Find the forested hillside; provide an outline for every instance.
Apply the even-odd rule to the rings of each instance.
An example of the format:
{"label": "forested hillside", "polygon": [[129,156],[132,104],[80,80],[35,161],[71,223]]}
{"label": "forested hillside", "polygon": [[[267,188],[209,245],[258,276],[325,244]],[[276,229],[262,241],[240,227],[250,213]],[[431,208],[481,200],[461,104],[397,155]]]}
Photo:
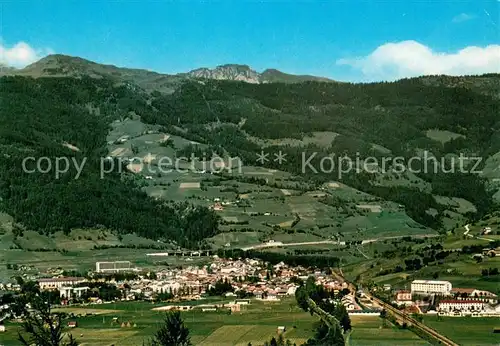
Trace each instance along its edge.
{"label": "forested hillside", "polygon": [[[157,97],[152,103],[157,111],[142,114],[145,121],[170,126],[170,132],[183,127],[182,135],[201,142],[223,146],[233,154],[252,162],[261,148],[249,136],[271,139],[302,138],[316,131],[330,131],[338,134],[328,148],[311,144],[302,148],[290,146],[276,146],[274,151],[283,150],[287,155],[286,170],[301,174],[301,152],[318,153],[311,163],[317,168],[322,157],[333,154],[366,157],[403,157],[407,161],[426,149],[440,162],[451,165],[450,156],[457,155],[486,158],[500,150],[499,133],[499,101],[487,93],[476,92],[482,88],[471,82],[475,89],[441,84],[429,85],[429,80],[416,78],[390,83],[358,84],[342,84],[309,82],[298,84],[268,84],[260,85],[223,81],[186,82],[174,94]],[[478,219],[492,208],[492,192],[479,174],[465,174],[457,171],[451,173],[440,168],[435,172],[423,172],[417,175],[432,187],[431,192],[407,186],[384,187],[373,183],[376,174],[364,172],[352,172],[343,176],[344,182],[358,189],[405,205],[409,215],[422,224],[439,229],[444,209],[432,195],[461,197],[475,204],[477,212],[467,216]],[[456,136],[444,143],[427,137],[426,132],[434,129],[451,132]],[[323,182],[339,176],[335,170],[326,174],[306,172],[312,180]],[[500,84],[499,75],[489,75],[489,84]],[[411,167],[422,170],[422,163],[418,162]],[[473,162],[468,162],[468,170],[472,170]],[[374,145],[381,146],[385,151],[377,150]],[[428,213],[429,209],[436,210],[437,214]],[[271,160],[269,166],[278,168]]]}
{"label": "forested hillside", "polygon": [[[331,155],[346,155],[363,158],[370,156],[387,160],[390,168],[394,158],[398,156],[408,160],[426,150],[445,163],[454,155],[480,156],[486,158],[500,151],[499,101],[494,90],[500,83],[500,76],[467,77],[467,83],[456,85],[457,80],[418,78],[389,83],[359,84],[344,84],[320,82],[251,84],[242,82],[188,79],[180,82],[173,93],[144,90],[131,82],[118,82],[104,74],[96,78],[81,76],[77,78],[52,77],[48,78],[1,77],[0,142],[0,208],[12,216],[26,228],[48,233],[58,230],[68,231],[76,227],[105,227],[121,233],[133,233],[153,239],[174,240],[178,245],[196,247],[199,241],[216,234],[218,221],[214,213],[203,207],[162,201],[150,198],[129,177],[130,173],[114,172],[100,178],[100,159],[107,156],[106,139],[110,123],[116,119],[137,116],[144,122],[162,126],[164,132],[209,145],[218,152],[238,156],[247,164],[255,164],[256,155],[263,148],[256,140],[274,140],[265,150],[272,152],[283,151],[288,159],[280,165],[270,160],[266,166],[300,175],[314,185],[336,180],[375,196],[401,204],[416,222],[440,230],[447,210],[434,196],[459,197],[475,204],[475,212],[467,212],[468,219],[478,219],[495,208],[492,196],[496,189],[479,175],[438,171],[415,174],[428,188],[404,184],[389,186],[377,183],[380,173],[350,171],[339,178],[338,167],[327,173],[303,171],[302,153],[316,155],[311,161],[312,166],[319,167],[321,158]],[[54,158],[61,156],[70,157],[80,163],[86,158],[85,168],[78,180],[74,178],[77,171],[73,167],[58,180],[53,174],[25,173],[22,169],[22,160],[28,156]],[[286,144],[285,139],[303,139],[317,132],[335,133],[335,138],[326,145],[311,143],[300,146]],[[453,137],[441,142],[428,136],[428,130],[448,131]],[[411,168],[421,168],[422,163],[416,162]],[[191,146],[190,151],[202,150]],[[403,174],[400,179],[411,179]],[[27,168],[34,169],[33,162]]]}
{"label": "forested hillside", "polygon": [[[105,227],[121,233],[133,233],[153,239],[173,240],[182,246],[194,246],[201,240],[217,233],[217,217],[206,208],[184,204],[169,205],[151,198],[135,186],[132,179],[127,179],[127,174],[118,172],[107,174],[101,179],[100,172],[101,158],[107,157],[106,136],[111,122],[118,117],[128,115],[128,103],[134,103],[135,108],[145,104],[139,91],[130,85],[114,85],[108,80],[60,78],[37,79],[18,77],[2,77],[0,92],[0,145],[2,152],[0,159],[0,209],[7,212],[26,228],[46,233],[62,230],[66,232],[75,227]],[[42,174],[36,169],[34,161],[30,161],[26,168],[34,173],[24,173],[22,162],[27,157],[47,157],[55,164],[55,157],[69,157],[80,163],[86,160],[81,176],[75,179],[77,169],[73,168],[56,180],[54,173]]]}

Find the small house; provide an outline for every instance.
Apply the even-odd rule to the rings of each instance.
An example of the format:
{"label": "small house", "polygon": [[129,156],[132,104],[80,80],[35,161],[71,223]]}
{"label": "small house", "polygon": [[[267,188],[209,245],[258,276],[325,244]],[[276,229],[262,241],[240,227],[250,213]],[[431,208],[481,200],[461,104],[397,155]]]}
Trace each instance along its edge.
{"label": "small house", "polygon": [[229,307],[231,312],[240,312],[241,310],[241,305],[237,304],[230,304]]}
{"label": "small house", "polygon": [[70,328],[76,328],[77,326],[77,322],[75,321],[70,321],[67,323],[67,327]]}
{"label": "small house", "polygon": [[280,334],[285,332],[286,331],[286,327],[284,326],[278,326],[277,328],[277,332]]}
{"label": "small house", "polygon": [[487,235],[491,233],[492,231],[491,227],[485,227],[481,232],[482,235]]}
{"label": "small house", "polygon": [[397,304],[411,305],[413,304],[412,300],[412,296],[411,291],[407,290],[401,290],[396,292],[395,300]]}
{"label": "small house", "polygon": [[217,309],[214,307],[204,307],[203,309],[202,307],[202,312],[216,311]]}
{"label": "small house", "polygon": [[224,210],[223,206],[219,203],[214,203],[216,204],[212,205],[212,210],[217,211],[222,211]]}
{"label": "small house", "polygon": [[250,300],[248,299],[237,299],[235,302],[235,304],[242,305],[248,305],[250,304]]}

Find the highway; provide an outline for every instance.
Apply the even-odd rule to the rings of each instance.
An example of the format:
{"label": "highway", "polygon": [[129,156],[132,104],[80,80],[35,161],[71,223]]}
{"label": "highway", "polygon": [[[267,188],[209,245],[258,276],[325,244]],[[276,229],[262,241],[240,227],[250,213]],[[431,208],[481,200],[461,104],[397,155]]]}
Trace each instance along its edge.
{"label": "highway", "polygon": [[[243,248],[241,249],[244,251],[276,247],[304,246],[313,245],[324,245],[328,244],[335,245],[346,245],[346,241],[326,240],[321,241],[301,242],[288,243],[284,243],[277,241],[264,243]],[[361,244],[363,245],[379,241],[395,239],[403,238],[409,235],[405,235],[401,236],[383,237],[363,240]],[[412,238],[420,238],[435,237],[440,235],[432,234],[422,235],[413,236]]]}

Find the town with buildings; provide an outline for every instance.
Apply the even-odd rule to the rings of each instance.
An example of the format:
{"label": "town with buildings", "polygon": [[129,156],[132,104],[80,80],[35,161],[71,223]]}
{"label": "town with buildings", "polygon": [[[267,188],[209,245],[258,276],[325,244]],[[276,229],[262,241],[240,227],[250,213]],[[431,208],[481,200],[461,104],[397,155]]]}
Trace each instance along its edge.
{"label": "town with buildings", "polygon": [[[249,304],[251,299],[273,302],[294,295],[299,284],[311,276],[315,277],[316,284],[341,296],[340,300],[350,314],[373,313],[382,310],[378,305],[370,303],[361,289],[356,292],[352,290],[347,282],[339,280],[325,271],[314,270],[298,266],[292,267],[282,262],[275,265],[256,259],[224,259],[214,255],[209,264],[201,266],[170,267],[154,272],[142,270],[134,267],[130,261],[96,262],[95,270],[89,273],[88,277],[69,277],[58,275],[50,277],[41,277],[36,280],[41,291],[58,291],[61,304],[100,304],[112,301],[126,301],[139,300],[174,303],[163,309],[192,309],[193,305],[183,307],[182,302],[192,300],[201,300],[210,295],[218,295],[234,301],[227,304],[206,306],[202,304],[197,306],[205,311],[213,309],[239,309],[239,305]],[[449,281],[429,280],[413,280],[409,289],[394,289],[388,284],[371,290],[392,297],[391,304],[404,311],[421,314],[434,314],[446,316],[500,317],[500,306],[497,295],[488,291],[471,288],[453,287]],[[116,287],[115,293],[111,296],[101,297],[96,293],[100,283]],[[0,284],[0,290],[13,291],[21,290],[19,283]]]}
{"label": "town with buildings", "polygon": [[[140,300],[157,302],[162,301],[174,303],[162,309],[176,309],[183,310],[192,309],[193,305],[182,307],[182,301],[203,300],[206,296],[215,295],[232,300],[232,303],[207,306],[202,304],[195,306],[208,312],[212,309],[240,309],[236,305],[248,304],[253,299],[269,302],[278,302],[285,297],[294,297],[297,287],[310,276],[314,276],[317,285],[322,285],[326,289],[340,295],[342,303],[350,313],[358,313],[364,310],[357,301],[355,292],[351,292],[347,283],[337,280],[323,271],[310,269],[298,266],[292,267],[282,262],[275,265],[256,259],[224,259],[214,255],[209,265],[200,266],[188,266],[164,269],[154,272],[141,270],[134,267],[130,261],[96,262],[96,270],[89,273],[88,277],[71,277],[58,275],[51,277],[43,277],[35,279],[41,291],[58,292],[61,305],[78,304],[102,304],[112,301],[129,301]],[[116,287],[110,300],[95,294],[101,284]],[[8,283],[0,286],[0,290],[17,291],[21,289],[20,284]]]}
{"label": "town with buildings", "polygon": [[[409,282],[409,288],[384,284],[367,287],[355,286],[333,269],[321,270],[313,267],[293,266],[282,262],[274,264],[258,259],[247,258],[231,259],[214,255],[203,257],[204,261],[197,264],[188,262],[178,266],[158,265],[154,269],[138,267],[131,261],[96,262],[94,270],[70,276],[59,268],[53,269],[22,281],[0,284],[0,294],[21,294],[27,282],[33,282],[46,297],[51,296],[55,308],[83,311],[72,316],[66,323],[68,328],[77,328],[80,320],[88,317],[87,311],[97,311],[109,304],[124,306],[138,302],[153,312],[160,313],[174,311],[204,315],[209,313],[240,314],[257,307],[295,303],[297,289],[313,276],[315,284],[334,294],[334,304],[343,306],[350,318],[379,318],[392,307],[396,309],[394,323],[402,325],[406,319],[417,316],[458,317],[500,317],[500,306],[497,295],[489,291],[472,288],[454,287],[450,281],[416,279]],[[0,317],[4,320],[15,320],[11,307],[6,304],[0,307]],[[135,328],[136,322],[116,320],[122,328]],[[288,325],[276,325],[278,333],[284,333]],[[5,325],[1,323],[0,333],[9,332]]]}

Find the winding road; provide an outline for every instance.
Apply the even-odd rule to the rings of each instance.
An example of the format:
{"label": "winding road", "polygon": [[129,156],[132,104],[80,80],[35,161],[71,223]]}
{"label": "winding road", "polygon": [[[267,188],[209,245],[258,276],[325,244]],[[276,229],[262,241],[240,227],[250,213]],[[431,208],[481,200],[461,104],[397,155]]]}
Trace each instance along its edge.
{"label": "winding road", "polygon": [[[346,245],[346,241],[326,240],[321,241],[302,242],[284,243],[276,241],[274,242],[269,242],[242,248],[243,251],[253,250],[266,248],[281,247],[299,246],[318,245],[325,245],[329,244],[334,245]],[[379,241],[408,237],[408,235],[401,236],[383,237],[371,239],[363,240],[361,245],[363,245]],[[411,237],[413,238],[419,238],[436,237],[440,235],[435,234],[429,234],[427,235],[419,235]]]}

